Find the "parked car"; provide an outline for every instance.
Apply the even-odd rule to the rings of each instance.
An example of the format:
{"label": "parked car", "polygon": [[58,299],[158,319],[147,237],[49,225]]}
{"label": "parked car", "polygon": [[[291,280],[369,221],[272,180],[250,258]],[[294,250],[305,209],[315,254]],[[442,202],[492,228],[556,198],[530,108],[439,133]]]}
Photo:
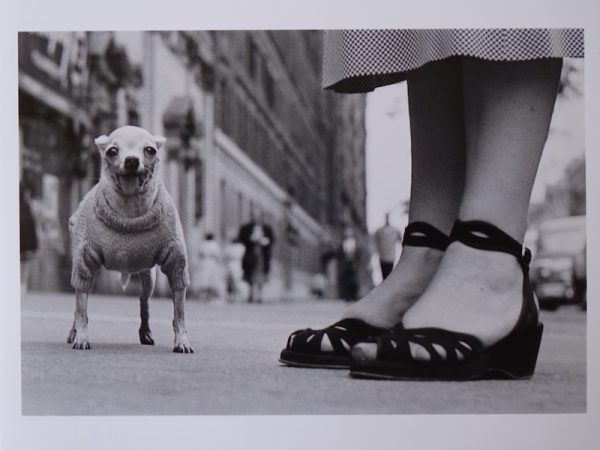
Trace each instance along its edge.
{"label": "parked car", "polygon": [[553,310],[565,303],[579,303],[585,310],[587,293],[585,216],[572,216],[563,218],[544,221],[538,226],[537,251],[531,265],[531,277],[534,290],[540,302],[540,308]]}

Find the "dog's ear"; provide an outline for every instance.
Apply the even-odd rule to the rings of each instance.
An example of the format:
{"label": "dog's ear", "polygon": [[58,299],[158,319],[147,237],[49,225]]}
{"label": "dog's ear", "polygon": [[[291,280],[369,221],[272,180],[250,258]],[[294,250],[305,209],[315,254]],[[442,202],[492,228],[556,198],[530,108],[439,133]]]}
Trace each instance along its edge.
{"label": "dog's ear", "polygon": [[109,142],[109,138],[105,135],[101,135],[94,140],[94,142],[100,151],[103,152],[106,148]]}
{"label": "dog's ear", "polygon": [[166,140],[166,138],[160,135],[155,135],[154,137],[157,147],[158,150],[162,150],[165,144]]}

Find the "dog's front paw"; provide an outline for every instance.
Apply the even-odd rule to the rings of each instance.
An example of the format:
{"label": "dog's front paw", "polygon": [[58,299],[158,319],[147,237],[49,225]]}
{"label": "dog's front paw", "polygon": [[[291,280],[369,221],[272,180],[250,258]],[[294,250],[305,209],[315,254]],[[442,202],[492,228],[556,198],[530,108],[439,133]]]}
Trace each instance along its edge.
{"label": "dog's front paw", "polygon": [[175,343],[173,350],[173,352],[178,353],[194,353],[194,352],[191,346],[187,337],[185,336],[181,336],[176,338]]}
{"label": "dog's front paw", "polygon": [[154,345],[154,341],[150,330],[146,330],[140,329],[139,331],[139,335],[140,343],[143,345]]}
{"label": "dog's front paw", "polygon": [[72,348],[74,349],[81,350],[87,350],[91,349],[91,346],[85,337],[81,337],[77,335],[75,335],[73,340],[73,344]]}

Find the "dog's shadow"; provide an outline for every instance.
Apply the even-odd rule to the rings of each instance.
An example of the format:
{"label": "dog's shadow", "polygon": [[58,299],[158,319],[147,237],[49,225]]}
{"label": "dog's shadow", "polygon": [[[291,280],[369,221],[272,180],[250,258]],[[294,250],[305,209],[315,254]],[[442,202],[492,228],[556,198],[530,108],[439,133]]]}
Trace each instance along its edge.
{"label": "dog's shadow", "polygon": [[111,342],[95,342],[91,343],[91,349],[85,350],[81,350],[73,349],[71,344],[64,342],[54,342],[29,341],[21,343],[21,351],[30,354],[60,355],[63,357],[70,354],[74,357],[85,357],[92,358],[96,355],[109,355],[116,356],[157,355],[174,354],[172,345],[143,345],[139,343]]}

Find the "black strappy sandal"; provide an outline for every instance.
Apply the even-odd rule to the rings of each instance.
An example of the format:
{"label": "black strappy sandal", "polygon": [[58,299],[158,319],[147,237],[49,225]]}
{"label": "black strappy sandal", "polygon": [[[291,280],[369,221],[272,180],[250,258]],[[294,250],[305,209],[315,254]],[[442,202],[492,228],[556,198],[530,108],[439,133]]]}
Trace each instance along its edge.
{"label": "black strappy sandal", "polygon": [[[481,221],[457,221],[452,231],[450,239],[478,249],[508,253],[516,257],[523,271],[523,301],[520,315],[516,324],[508,335],[492,346],[485,348],[479,339],[471,335],[434,328],[403,329],[402,322],[376,339],[378,349],[376,359],[371,361],[354,361],[351,367],[350,375],[357,378],[393,379],[404,380],[470,380],[486,378],[501,378],[524,379],[530,378],[534,371],[543,330],[543,324],[538,321],[539,313],[529,278],[530,251],[506,233],[491,224]],[[426,349],[430,356],[430,361],[414,360],[410,351],[410,343],[418,344]],[[440,354],[439,349],[443,349],[444,357]]]}
{"label": "black strappy sandal", "polygon": [[[359,319],[350,318],[342,320],[321,330],[305,329],[296,331],[289,336],[286,347],[281,353],[279,361],[284,364],[295,367],[339,369],[348,369],[352,361],[350,353],[352,347],[359,342],[363,342],[385,333],[387,329],[373,326]],[[415,246],[432,248],[444,251],[449,243],[449,237],[431,225],[423,222],[413,222],[406,227],[402,246]],[[321,345],[325,336],[331,343],[332,351],[323,351]]]}

